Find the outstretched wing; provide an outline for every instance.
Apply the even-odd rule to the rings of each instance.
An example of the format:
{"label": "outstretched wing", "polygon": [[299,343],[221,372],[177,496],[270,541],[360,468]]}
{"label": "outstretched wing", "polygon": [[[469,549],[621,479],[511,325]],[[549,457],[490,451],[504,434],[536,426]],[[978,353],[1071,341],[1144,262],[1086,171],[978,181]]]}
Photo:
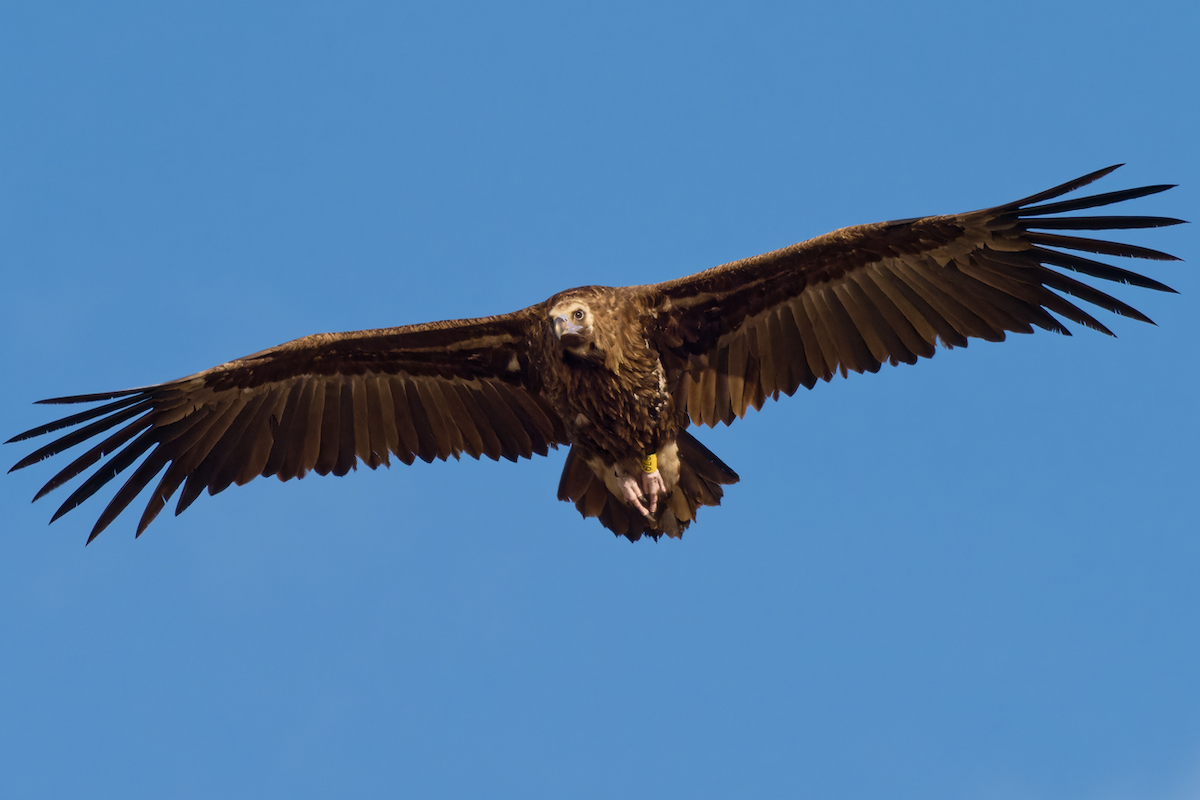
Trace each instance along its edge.
{"label": "outstretched wing", "polygon": [[289,480],[313,471],[344,476],[360,460],[370,468],[389,463],[389,453],[409,465],[417,457],[427,462],[461,454],[511,459],[547,454],[549,447],[567,441],[561,418],[540,394],[540,381],[529,363],[527,340],[537,306],[511,315],[349,333],[312,335],[170,382],[132,390],[50,399],[43,404],[113,401],[20,434],[10,443],[83,424],[15,464],[15,471],[118,428],[55,475],[35,496],[35,500],[108,458],[61,504],[52,521],[84,501],[147,453],[99,517],[88,539],[89,543],[162,471],[136,530],[139,536],[182,484],[175,514],[183,512],[206,488],[211,495],[260,475]]}
{"label": "outstretched wing", "polygon": [[818,379],[830,380],[836,372],[877,372],[883,363],[915,363],[919,357],[932,357],[938,341],[949,347],[966,345],[971,336],[999,342],[1010,332],[1030,333],[1034,326],[1070,335],[1051,313],[1111,335],[1106,327],[1062,294],[1141,321],[1151,320],[1128,305],[1058,270],[1067,270],[1102,279],[1164,291],[1174,291],[1153,279],[1077,254],[1083,253],[1162,260],[1179,260],[1167,254],[1137,246],[1066,235],[1061,230],[1092,231],[1169,226],[1183,221],[1169,218],[1137,216],[1057,216],[1064,213],[1112,204],[1164,191],[1172,186],[1158,185],[1046,203],[1111,173],[1119,164],[1012,203],[976,212],[849,227],[793,246],[645,288],[658,315],[653,338],[674,380],[676,403],[695,424],[729,423],[781,393],[792,395],[800,385],[811,389]]}

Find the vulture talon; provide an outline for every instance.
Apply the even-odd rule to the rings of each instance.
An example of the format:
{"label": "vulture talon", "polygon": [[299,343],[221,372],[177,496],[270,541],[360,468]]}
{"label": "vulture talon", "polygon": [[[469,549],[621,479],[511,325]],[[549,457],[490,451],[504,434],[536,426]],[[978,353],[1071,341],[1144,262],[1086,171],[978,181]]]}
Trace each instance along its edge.
{"label": "vulture talon", "polygon": [[[624,502],[644,517],[651,518],[657,501],[657,496],[649,494],[649,488],[644,494],[643,490],[644,482],[640,482],[636,476],[625,472],[618,465],[615,471]],[[646,502],[649,501],[650,509],[647,511]]]}
{"label": "vulture talon", "polygon": [[667,490],[664,479],[659,471],[656,468],[653,472],[647,473],[643,472],[641,482],[643,493],[648,500],[649,510],[648,516],[653,516],[657,510],[658,500],[661,497],[665,497]]}

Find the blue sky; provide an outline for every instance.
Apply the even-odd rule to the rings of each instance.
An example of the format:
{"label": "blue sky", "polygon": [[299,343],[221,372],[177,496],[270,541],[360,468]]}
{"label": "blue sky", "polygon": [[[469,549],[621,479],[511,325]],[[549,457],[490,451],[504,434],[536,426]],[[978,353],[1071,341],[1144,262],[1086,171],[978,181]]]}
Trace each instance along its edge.
{"label": "blue sky", "polygon": [[[0,477],[0,795],[15,797],[643,797],[1200,798],[1200,478],[1195,359],[1200,298],[1194,225],[1126,236],[1187,260],[1136,265],[1182,294],[1114,289],[1159,325],[1104,316],[1118,337],[1037,333],[815,388],[723,429],[697,434],[743,478],[681,541],[627,543],[554,499],[565,450],[525,463],[453,462],[290,482],[260,480],[159,519],[139,541],[129,513],[85,549],[97,499],[46,528],[57,495],[30,506],[52,463]],[[0,258],[6,311],[0,317],[0,439],[50,419],[32,400],[165,381],[305,334],[515,311],[572,285],[654,283],[856,223],[966,210],[1012,200],[1112,163],[1127,162],[1099,191],[1167,181],[1180,188],[1128,205],[1129,212],[1199,218],[1197,6],[1188,3],[816,4],[611,3],[584,9],[558,4],[46,3],[0,8]]]}

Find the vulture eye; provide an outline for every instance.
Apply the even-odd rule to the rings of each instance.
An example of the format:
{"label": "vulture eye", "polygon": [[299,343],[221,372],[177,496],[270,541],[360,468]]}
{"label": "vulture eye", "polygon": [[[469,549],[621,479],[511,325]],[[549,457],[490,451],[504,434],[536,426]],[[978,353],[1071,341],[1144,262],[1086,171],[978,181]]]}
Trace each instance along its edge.
{"label": "vulture eye", "polygon": [[574,319],[578,320],[582,320],[584,317],[584,312],[580,309],[576,309],[573,313]]}

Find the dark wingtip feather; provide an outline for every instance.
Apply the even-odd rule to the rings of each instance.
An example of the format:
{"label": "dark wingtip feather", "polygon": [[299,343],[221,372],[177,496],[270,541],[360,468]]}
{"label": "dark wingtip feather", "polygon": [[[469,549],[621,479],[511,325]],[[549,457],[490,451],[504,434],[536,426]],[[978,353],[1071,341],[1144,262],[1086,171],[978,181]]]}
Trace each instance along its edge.
{"label": "dark wingtip feather", "polygon": [[1069,193],[1106,176],[1125,164],[1121,163],[1104,168],[1030,196],[1001,206],[997,211],[1009,211]]}
{"label": "dark wingtip feather", "polygon": [[69,404],[95,402],[129,396],[144,391],[150,387],[140,387],[138,388],[102,393],[57,397],[35,401],[35,404]]}
{"label": "dark wingtip feather", "polygon": [[1178,257],[1156,250],[1131,244],[1063,235],[1059,234],[1030,231],[1025,234],[1026,240],[1036,245],[1041,245],[1069,250],[1074,250],[1112,256],[1162,261],[1181,261]]}
{"label": "dark wingtip feather", "polygon": [[1042,263],[1048,264],[1106,280],[1164,292],[1178,294],[1178,291],[1167,285],[1135,272],[1097,261],[1072,253],[1039,247],[1035,247],[1034,252]]}
{"label": "dark wingtip feather", "polygon": [[1035,216],[1027,220],[1022,219],[1022,228],[1027,229],[1054,230],[1122,230],[1166,227],[1186,223],[1186,221],[1177,218],[1144,216],[1052,217]]}
{"label": "dark wingtip feather", "polygon": [[53,421],[26,431],[8,440],[6,444],[19,442],[71,426],[142,403],[149,404],[151,399],[133,395],[140,390],[121,393],[125,397],[113,403],[95,407],[73,415]]}
{"label": "dark wingtip feather", "polygon": [[73,497],[62,504],[51,517],[50,524],[56,521],[64,515],[78,506],[78,503],[72,503]]}
{"label": "dark wingtip feather", "polygon": [[1175,187],[1174,184],[1159,184],[1086,196],[1043,205],[1006,206],[1002,209],[1007,212],[1016,211],[1019,217],[1024,218],[1086,209],[1107,205],[1111,205],[1160,193]]}

